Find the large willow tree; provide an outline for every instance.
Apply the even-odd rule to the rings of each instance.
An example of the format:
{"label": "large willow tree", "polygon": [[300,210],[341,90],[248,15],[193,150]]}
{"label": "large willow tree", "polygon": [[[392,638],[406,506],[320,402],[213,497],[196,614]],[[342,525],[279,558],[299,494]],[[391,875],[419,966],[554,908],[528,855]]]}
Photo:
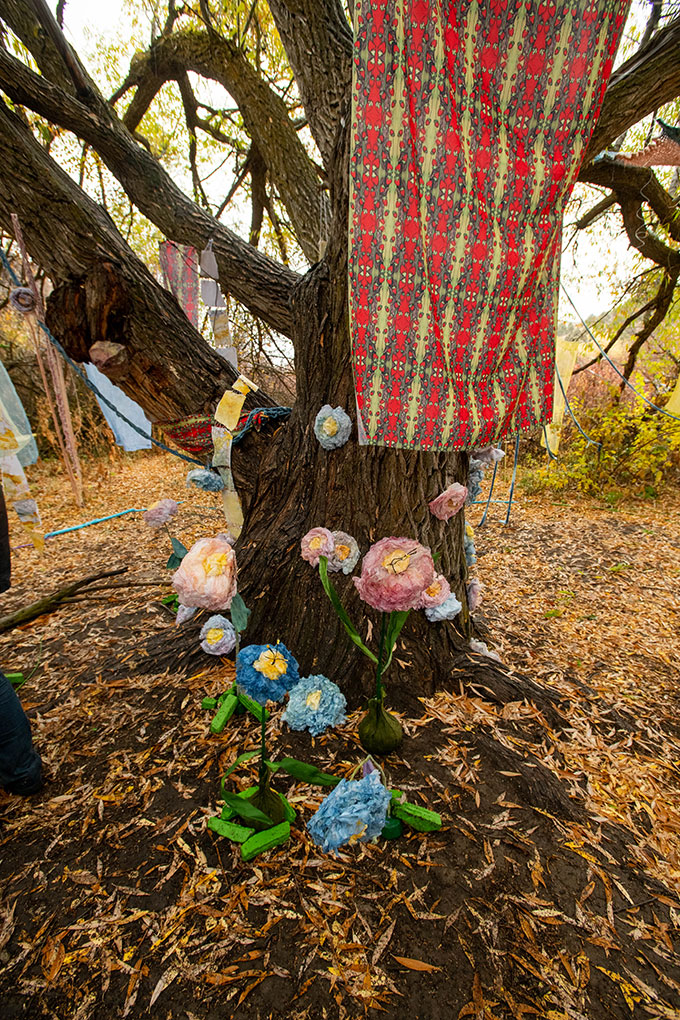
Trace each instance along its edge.
{"label": "large willow tree", "polygon": [[[357,695],[363,666],[298,550],[300,537],[313,525],[354,533],[364,551],[370,541],[386,535],[413,535],[441,552],[440,568],[465,604],[465,574],[461,520],[445,527],[427,512],[427,501],[452,481],[466,479],[465,454],[422,454],[348,445],[329,457],[313,438],[312,423],[322,403],[354,409],[347,307],[348,138],[352,47],[351,24],[340,0],[267,0],[255,0],[244,16],[218,0],[201,0],[198,10],[170,2],[146,52],[137,52],[111,99],[102,94],[43,0],[0,0],[0,18],[5,30],[0,55],[0,223],[9,233],[11,212],[18,212],[29,252],[54,285],[48,301],[48,322],[71,356],[84,362],[93,343],[108,342],[110,358],[102,369],[157,421],[212,410],[231,379],[230,372],[126,243],[108,214],[54,161],[44,140],[56,128],[88,145],[121,185],[133,205],[171,240],[201,249],[212,239],[223,287],[251,314],[294,343],[297,398],[291,419],[275,434],[252,435],[236,454],[235,477],[244,501],[246,524],[237,552],[244,595],[254,608],[249,635],[252,640],[282,638],[295,652],[305,672],[324,672],[343,679]],[[619,205],[632,243],[675,283],[680,265],[680,227],[673,199],[650,171],[590,164],[592,157],[645,116],[680,95],[680,16],[662,17],[661,4],[656,4],[639,49],[612,77],[580,179],[604,186]],[[248,175],[254,217],[248,242],[225,227],[204,198],[195,164],[202,138],[214,145],[229,142],[223,120],[197,100],[190,74],[223,87],[233,100],[250,147],[239,179]],[[470,623],[465,605],[457,624],[428,628],[412,619],[403,632],[403,661],[408,662],[408,682],[422,693],[446,682],[469,637]],[[168,81],[179,84],[195,183],[193,199],[169,176],[144,135],[143,120]],[[550,695],[528,680],[520,682],[464,656],[466,683],[483,685],[499,702],[528,695],[543,703]],[[256,247],[265,211],[280,234],[279,208],[311,268],[299,274]],[[290,67],[288,88],[272,77],[262,56],[262,39],[271,15]],[[345,594],[357,619],[362,613],[347,581]],[[315,146],[303,143],[308,130]]]}

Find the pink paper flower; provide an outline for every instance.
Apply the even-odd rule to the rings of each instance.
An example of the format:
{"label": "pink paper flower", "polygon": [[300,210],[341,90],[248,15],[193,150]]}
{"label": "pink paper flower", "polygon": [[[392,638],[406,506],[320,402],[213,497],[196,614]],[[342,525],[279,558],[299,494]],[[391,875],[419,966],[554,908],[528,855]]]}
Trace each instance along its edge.
{"label": "pink paper flower", "polygon": [[179,504],[174,500],[170,498],[166,498],[157,501],[148,508],[141,517],[152,529],[157,529],[168,523],[177,512]]}
{"label": "pink paper flower", "polygon": [[433,581],[422,593],[418,608],[421,609],[430,608],[441,605],[450,596],[451,592],[449,583],[443,575],[435,574]]}
{"label": "pink paper flower", "polygon": [[301,554],[303,559],[310,563],[314,567],[318,566],[319,560],[322,555],[328,557],[332,556],[335,546],[335,541],[332,533],[328,529],[321,527],[317,527],[310,530],[301,540]]}
{"label": "pink paper flower", "polygon": [[428,504],[430,510],[434,516],[441,520],[447,521],[462,509],[465,504],[468,493],[468,489],[464,486],[458,483],[454,483]]}
{"label": "pink paper flower", "polygon": [[215,612],[229,607],[237,589],[237,568],[236,557],[232,548],[223,536],[212,538],[205,538],[197,541],[183,558],[180,566],[173,576],[173,585],[183,605],[199,607]]}
{"label": "pink paper flower", "polygon": [[380,540],[369,549],[362,562],[361,576],[353,581],[361,598],[376,609],[388,612],[394,610],[401,611],[417,608],[425,589],[433,583],[435,576],[434,563],[429,549],[412,539],[389,537]]}

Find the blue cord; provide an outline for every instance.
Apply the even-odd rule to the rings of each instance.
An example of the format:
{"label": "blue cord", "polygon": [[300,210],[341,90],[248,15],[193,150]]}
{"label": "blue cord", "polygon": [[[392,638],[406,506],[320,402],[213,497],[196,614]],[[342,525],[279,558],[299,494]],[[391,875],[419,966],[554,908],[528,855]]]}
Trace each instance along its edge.
{"label": "blue cord", "polygon": [[566,409],[579,432],[586,440],[589,444],[594,445],[601,449],[603,444],[599,441],[596,441],[587,435],[576,418],[567,398],[567,394],[558,369],[555,365],[556,375],[565,403]]}
{"label": "blue cord", "polygon": [[510,515],[517,472],[519,451],[520,435],[518,431],[516,438],[515,445],[514,461],[512,478],[508,501],[508,506],[504,526],[508,526]]}
{"label": "blue cord", "polygon": [[[484,526],[486,520],[494,489],[498,466],[499,461],[494,461],[494,468],[487,500],[484,512],[478,527]],[[505,501],[493,501],[496,502],[507,502]]]}

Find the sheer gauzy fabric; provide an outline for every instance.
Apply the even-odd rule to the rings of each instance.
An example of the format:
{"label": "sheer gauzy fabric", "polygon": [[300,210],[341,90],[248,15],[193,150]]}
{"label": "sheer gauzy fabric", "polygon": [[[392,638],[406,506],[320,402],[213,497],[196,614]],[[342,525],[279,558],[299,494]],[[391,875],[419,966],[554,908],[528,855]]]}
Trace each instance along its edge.
{"label": "sheer gauzy fabric", "polygon": [[369,444],[426,450],[471,448],[551,420],[555,330],[562,216],[601,105],[627,11],[629,0],[489,2],[410,0],[355,0],[355,37],[350,182],[350,327],[360,433]]}

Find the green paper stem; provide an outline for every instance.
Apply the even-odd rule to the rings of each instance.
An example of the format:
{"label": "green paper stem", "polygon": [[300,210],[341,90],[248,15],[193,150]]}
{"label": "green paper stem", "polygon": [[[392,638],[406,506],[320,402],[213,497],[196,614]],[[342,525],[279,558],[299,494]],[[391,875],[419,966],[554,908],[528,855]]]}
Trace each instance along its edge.
{"label": "green paper stem", "polygon": [[323,587],[348,635],[354,644],[377,666],[378,660],[374,653],[370,651],[363,642],[358,632],[351,622],[334,586],[328,577],[327,566],[327,559],[324,555],[319,558],[319,574]]}

